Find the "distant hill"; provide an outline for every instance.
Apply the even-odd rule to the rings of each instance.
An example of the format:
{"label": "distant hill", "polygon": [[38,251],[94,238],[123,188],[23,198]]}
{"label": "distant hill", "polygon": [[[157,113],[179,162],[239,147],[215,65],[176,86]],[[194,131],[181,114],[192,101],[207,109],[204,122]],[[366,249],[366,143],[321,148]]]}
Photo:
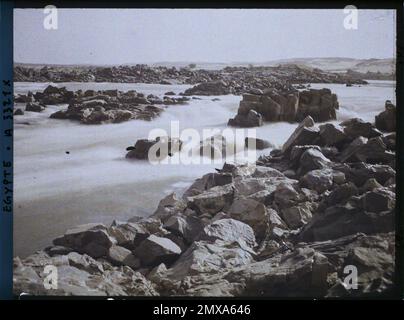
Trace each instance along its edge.
{"label": "distant hill", "polygon": [[376,73],[379,72],[385,74],[390,74],[395,73],[395,69],[396,59],[365,59],[343,58],[297,58],[295,59],[286,59],[271,61],[264,63],[269,65],[288,64],[295,64],[302,65],[313,68],[318,68],[326,71],[335,72],[345,72],[350,69],[350,70],[363,73],[372,72]]}
{"label": "distant hill", "polygon": [[[195,69],[218,70],[222,69],[228,66],[235,67],[264,66],[273,66],[289,64],[309,68],[317,68],[325,71],[334,72],[346,72],[349,70],[362,73],[375,73],[390,74],[395,73],[395,59],[363,59],[345,58],[331,57],[329,58],[304,58],[282,59],[264,62],[234,62],[230,63],[220,62],[204,62],[192,61],[164,62],[146,63],[151,66],[157,66],[174,67],[179,68],[188,66],[192,63],[196,65]],[[105,67],[114,66],[112,65],[93,65],[83,64],[81,65],[48,65],[56,68],[61,67],[75,67],[79,68],[100,66]],[[16,62],[14,66],[19,66],[35,68],[41,68],[47,64],[34,64],[20,63]],[[122,65],[136,65],[136,63],[126,63]]]}

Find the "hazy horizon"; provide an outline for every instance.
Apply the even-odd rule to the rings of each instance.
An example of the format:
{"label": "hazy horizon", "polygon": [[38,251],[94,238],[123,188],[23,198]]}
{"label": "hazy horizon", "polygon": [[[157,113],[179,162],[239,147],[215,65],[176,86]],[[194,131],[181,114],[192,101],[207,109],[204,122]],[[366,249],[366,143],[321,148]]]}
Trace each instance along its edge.
{"label": "hazy horizon", "polygon": [[395,10],[359,10],[358,30],[347,30],[343,27],[344,13],[339,9],[182,9],[58,9],[58,30],[46,30],[43,26],[44,13],[42,9],[14,9],[14,62],[24,64],[72,65],[115,65],[144,63],[148,64],[169,63],[209,63],[226,64],[249,63],[256,64],[288,59],[321,58],[354,59],[388,59],[395,58],[396,48]]}

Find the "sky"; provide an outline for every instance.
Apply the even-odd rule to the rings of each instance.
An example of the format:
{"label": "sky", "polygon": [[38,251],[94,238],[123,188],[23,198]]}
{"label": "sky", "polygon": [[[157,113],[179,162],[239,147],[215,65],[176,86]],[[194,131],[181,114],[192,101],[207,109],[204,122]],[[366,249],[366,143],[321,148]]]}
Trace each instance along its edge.
{"label": "sky", "polygon": [[346,57],[363,59],[376,58],[394,58],[396,49],[395,10],[359,10],[358,19],[358,28],[354,30],[346,30],[343,23],[346,16],[342,9],[324,9],[320,10],[304,9],[134,9],[58,9],[58,30],[48,30],[44,28],[43,22],[46,15],[43,9],[14,9],[14,62],[26,63],[69,64],[113,64],[167,62],[247,62],[256,63],[280,59],[318,57]]}

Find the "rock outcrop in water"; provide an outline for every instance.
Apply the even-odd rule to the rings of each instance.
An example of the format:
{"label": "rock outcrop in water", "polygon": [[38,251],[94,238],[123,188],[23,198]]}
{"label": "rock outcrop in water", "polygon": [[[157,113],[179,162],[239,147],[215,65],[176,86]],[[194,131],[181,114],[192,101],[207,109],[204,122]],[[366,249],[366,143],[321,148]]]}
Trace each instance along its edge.
{"label": "rock outcrop in water", "polygon": [[375,117],[375,124],[376,126],[379,130],[391,132],[396,130],[396,107],[388,99],[385,104],[385,110]]}
{"label": "rock outcrop in water", "polygon": [[27,103],[25,111],[41,112],[46,109],[46,105],[68,104],[68,108],[51,114],[50,118],[57,119],[68,119],[78,121],[84,124],[118,123],[134,119],[145,120],[150,120],[160,115],[163,111],[165,106],[171,105],[186,104],[189,98],[185,97],[170,97],[166,96],[162,99],[153,95],[146,96],[142,93],[133,90],[125,92],[117,90],[106,90],[100,91],[88,90],[84,92],[81,89],[75,92],[67,90],[65,87],[60,88],[50,85],[42,92],[38,92],[34,94],[22,95],[15,97],[15,102],[32,101]]}
{"label": "rock outcrop in water", "polygon": [[[294,122],[300,122],[307,116],[311,116],[315,121],[320,122],[336,119],[336,111],[339,107],[337,96],[328,89],[313,89],[305,90],[300,92],[294,89],[286,91],[282,91],[271,88],[263,91],[257,91],[253,94],[251,93],[243,94],[243,98],[240,103],[237,115],[234,119],[230,119],[228,124],[231,126],[246,127],[261,126],[263,121],[253,120],[261,117],[264,121],[271,122],[281,121]],[[251,117],[251,112],[254,112],[255,117]]]}
{"label": "rock outcrop in water", "polygon": [[[68,231],[54,241],[54,245],[23,259],[15,258],[14,273],[14,293],[62,295],[221,296],[315,297],[364,297],[387,296],[394,291],[395,218],[395,134],[384,135],[371,124],[358,119],[347,120],[339,125],[327,124],[317,127],[313,119],[307,116],[280,150],[272,150],[270,155],[261,157],[255,164],[245,165],[226,164],[218,172],[206,174],[191,185],[180,199],[172,193],[161,200],[154,214],[150,217],[123,222],[115,221],[109,226],[98,224],[83,225]],[[58,269],[58,290],[44,290],[44,265],[55,265]],[[351,289],[344,283],[346,266],[355,266],[358,276],[357,289]]]}
{"label": "rock outcrop in water", "polygon": [[182,68],[153,67],[145,65],[102,67],[89,67],[45,66],[29,67],[17,64],[14,69],[14,81],[49,82],[104,82],[137,83],[180,84],[192,84],[197,86],[184,92],[185,95],[205,95],[240,94],[248,92],[254,89],[264,89],[270,87],[278,89],[285,89],[293,83],[299,84],[304,83],[339,83],[344,84],[348,82],[358,84],[366,84],[367,82],[356,77],[354,78],[347,74],[332,73],[316,69],[307,68],[296,65],[283,65],[275,67],[227,67],[221,70],[209,70]]}

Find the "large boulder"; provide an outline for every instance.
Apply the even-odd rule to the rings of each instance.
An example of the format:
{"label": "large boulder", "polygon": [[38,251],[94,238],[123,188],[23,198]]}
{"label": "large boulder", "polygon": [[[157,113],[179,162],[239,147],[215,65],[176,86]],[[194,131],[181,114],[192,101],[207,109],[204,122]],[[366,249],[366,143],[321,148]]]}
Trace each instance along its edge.
{"label": "large boulder", "polygon": [[352,140],[356,138],[361,136],[367,138],[371,138],[382,135],[382,133],[377,129],[369,122],[366,122],[361,119],[357,118],[353,118],[340,123],[340,126],[344,127],[344,133]]}
{"label": "large boulder", "polygon": [[131,251],[123,247],[116,245],[112,245],[109,249],[107,256],[108,260],[115,265],[125,265],[131,267],[132,269],[136,269],[140,267],[140,261],[133,255]]}
{"label": "large boulder", "polygon": [[197,216],[187,215],[174,215],[169,218],[165,223],[164,228],[168,230],[174,234],[182,237],[188,243],[192,243],[200,234],[204,227],[204,223]]}
{"label": "large boulder", "polygon": [[247,247],[253,249],[256,245],[254,232],[252,228],[248,225],[240,221],[232,219],[220,219],[206,226],[200,234],[198,238],[200,240],[211,241],[213,242],[218,239],[227,242],[237,242],[243,248]]}
{"label": "large boulder", "polygon": [[322,122],[330,120],[336,119],[336,111],[339,107],[337,96],[328,89],[324,88],[322,89],[313,89],[307,90],[300,92],[299,100],[299,104],[296,116],[297,121],[300,121],[306,117],[310,116],[317,122]]}
{"label": "large boulder", "polygon": [[382,112],[375,117],[375,124],[376,128],[382,131],[393,132],[391,131],[396,131],[396,106],[394,105],[388,100],[385,104],[385,111]]}
{"label": "large boulder", "polygon": [[81,225],[75,228],[69,230],[62,236],[53,240],[54,245],[58,245],[71,248],[75,250],[80,253],[85,253],[94,258],[98,258],[107,255],[110,247],[117,241],[109,235],[107,231],[107,227],[102,224],[96,224],[91,224]]}
{"label": "large boulder", "polygon": [[229,216],[233,218],[241,221],[249,225],[254,231],[257,239],[262,239],[265,235],[269,226],[269,221],[267,209],[265,205],[251,198],[240,197],[235,199],[232,204],[228,211]]}
{"label": "large boulder", "polygon": [[229,184],[229,185],[213,187],[206,191],[198,195],[194,196],[188,197],[188,207],[189,207],[195,210],[200,214],[207,213],[213,215],[221,211],[225,211],[230,205],[232,203],[234,192],[233,186]]}
{"label": "large boulder", "polygon": [[141,243],[133,252],[135,257],[139,258],[143,266],[152,267],[159,265],[160,263],[164,263],[168,265],[172,264],[178,258],[181,253],[181,250],[179,246],[169,239],[152,235],[151,235]]}
{"label": "large boulder", "polygon": [[323,213],[314,215],[310,222],[304,226],[302,231],[299,235],[299,239],[306,242],[330,240],[354,234],[360,232],[371,234],[389,232],[394,230],[394,211],[374,212],[370,212],[366,211],[359,206],[353,206],[353,203],[348,203],[344,205],[337,205],[327,208]]}
{"label": "large boulder", "polygon": [[309,148],[301,155],[299,163],[300,163],[299,172],[302,175],[312,170],[324,169],[325,168],[329,167],[331,161],[322,154],[320,150]]}
{"label": "large boulder", "polygon": [[[176,139],[169,137],[159,137],[154,140],[140,139],[137,141],[133,147],[128,147],[129,152],[126,154],[126,158],[131,159],[147,159],[153,161],[160,160],[172,155],[175,153],[180,151],[182,146],[182,140]],[[153,150],[150,149],[153,147]]]}
{"label": "large boulder", "polygon": [[313,142],[317,140],[319,136],[319,130],[313,127],[314,125],[314,120],[309,115],[301,122],[288,139],[284,144],[281,151],[285,154],[289,154],[293,146],[298,145],[305,145],[314,144]]}
{"label": "large boulder", "polygon": [[38,103],[30,102],[26,104],[26,106],[25,111],[36,112],[42,112],[46,107],[45,105]]}
{"label": "large boulder", "polygon": [[326,146],[335,146],[339,148],[340,147],[345,144],[348,140],[348,139],[342,127],[340,126],[329,123],[318,126],[320,130],[320,136],[322,143]]}
{"label": "large boulder", "polygon": [[250,110],[246,115],[242,114],[237,114],[235,118],[231,119],[229,119],[228,124],[229,126],[238,127],[253,127],[262,126],[263,124],[263,118],[261,114],[253,110]]}
{"label": "large boulder", "polygon": [[324,192],[332,187],[334,183],[341,184],[345,182],[345,176],[343,172],[338,171],[328,168],[323,169],[313,170],[305,174],[300,180],[300,184],[304,187],[310,189],[315,190],[320,193]]}

